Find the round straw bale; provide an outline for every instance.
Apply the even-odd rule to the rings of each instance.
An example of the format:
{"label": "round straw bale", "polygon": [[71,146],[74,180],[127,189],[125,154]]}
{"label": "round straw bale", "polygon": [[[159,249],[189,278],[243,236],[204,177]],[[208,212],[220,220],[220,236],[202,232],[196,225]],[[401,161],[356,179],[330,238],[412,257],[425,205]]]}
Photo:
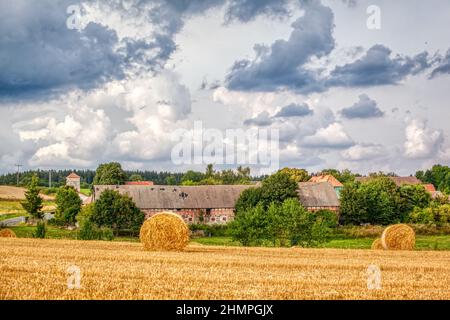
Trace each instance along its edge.
{"label": "round straw bale", "polygon": [[186,247],[190,240],[189,233],[189,228],[180,216],[171,212],[163,212],[155,215],[145,221],[140,230],[140,238],[145,250],[154,251],[181,251]]}
{"label": "round straw bale", "polygon": [[16,234],[10,229],[1,229],[0,232],[0,237],[7,238],[16,238]]}
{"label": "round straw bale", "polygon": [[378,238],[372,243],[371,249],[376,250],[382,250],[384,249],[382,245],[381,240],[382,239]]}
{"label": "round straw bale", "polygon": [[413,250],[415,246],[415,233],[413,229],[407,225],[403,224],[398,224],[387,227],[384,231],[381,238],[381,242],[384,249],[389,250]]}

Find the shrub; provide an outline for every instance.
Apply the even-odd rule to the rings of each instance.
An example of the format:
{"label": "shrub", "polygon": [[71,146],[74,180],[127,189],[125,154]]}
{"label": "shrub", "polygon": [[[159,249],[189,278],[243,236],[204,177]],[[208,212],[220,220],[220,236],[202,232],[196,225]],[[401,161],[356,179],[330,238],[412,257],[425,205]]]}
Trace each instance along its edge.
{"label": "shrub", "polygon": [[450,223],[450,205],[447,204],[443,205],[435,205],[425,209],[415,208],[413,212],[409,216],[409,222],[419,224],[435,224],[438,226],[442,226],[446,224]]}
{"label": "shrub", "polygon": [[324,223],[326,227],[330,228],[334,228],[338,226],[338,217],[337,213],[330,210],[326,210],[324,209],[325,210],[320,210],[316,212],[315,213],[316,219],[321,220],[323,224]]}
{"label": "shrub", "polygon": [[375,225],[365,225],[363,226],[340,226],[335,229],[335,236],[340,236],[344,238],[364,238],[381,237],[382,231],[383,233],[384,228],[383,226]]}
{"label": "shrub", "polygon": [[280,215],[285,219],[284,223],[287,227],[290,243],[292,245],[298,245],[304,247],[310,247],[317,246],[327,241],[330,234],[330,229],[327,225],[328,221],[317,215],[313,212],[308,211],[295,199],[287,199],[281,206]]}
{"label": "shrub", "polygon": [[445,205],[438,206],[438,207],[434,209],[436,222],[439,224],[437,225],[443,225],[449,223],[450,223],[450,206],[449,204],[445,204]]}
{"label": "shrub", "polygon": [[94,208],[95,204],[93,203],[83,206],[79,214],[77,215],[76,220],[77,221],[80,228],[83,227],[84,223],[88,222],[91,218],[94,212]]}
{"label": "shrub", "polygon": [[415,207],[413,211],[409,214],[408,220],[410,223],[419,224],[430,224],[434,223],[434,217],[433,210],[430,208],[420,209],[422,208]]}
{"label": "shrub", "polygon": [[78,233],[78,239],[83,240],[101,240],[112,241],[114,238],[114,234],[112,230],[112,229],[104,227],[102,228],[97,227],[95,224],[88,220],[86,220],[83,224]]}
{"label": "shrub", "polygon": [[189,226],[189,227],[192,232],[203,231],[203,232],[206,236],[219,237],[229,236],[230,234],[229,227],[228,223],[227,225],[218,225],[220,224],[215,225],[195,224]]}
{"label": "shrub", "polygon": [[267,238],[267,231],[269,223],[262,204],[259,204],[255,207],[250,208],[245,211],[239,213],[234,221],[230,223],[230,231],[233,239],[239,241],[242,245],[247,246],[252,244],[256,244],[261,243],[262,239]]}
{"label": "shrub", "polygon": [[40,193],[46,195],[52,195],[57,193],[58,189],[58,188],[53,187],[51,188],[40,188]]}
{"label": "shrub", "polygon": [[268,242],[272,243],[274,246],[278,245],[282,246],[297,245],[308,247],[319,245],[327,240],[330,233],[329,221],[325,219],[321,216],[317,217],[315,213],[310,212],[303,208],[297,199],[287,199],[282,203],[272,202],[266,211],[262,203],[258,204],[256,207],[250,208],[238,214],[235,221],[230,224],[230,231],[234,239],[240,242],[245,246],[262,244]]}
{"label": "shrub", "polygon": [[37,224],[36,229],[33,234],[33,238],[45,239],[47,230],[46,224],[44,221],[39,221]]}

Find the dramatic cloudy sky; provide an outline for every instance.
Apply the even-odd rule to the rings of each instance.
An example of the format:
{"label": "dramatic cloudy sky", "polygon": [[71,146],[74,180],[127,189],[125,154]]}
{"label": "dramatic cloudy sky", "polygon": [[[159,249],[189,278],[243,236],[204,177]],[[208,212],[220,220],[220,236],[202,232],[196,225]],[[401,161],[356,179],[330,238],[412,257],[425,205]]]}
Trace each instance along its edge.
{"label": "dramatic cloudy sky", "polygon": [[[184,170],[188,166],[178,167],[169,160],[174,143],[170,134],[178,128],[191,129],[199,119],[205,128],[225,129],[242,128],[280,129],[280,165],[306,168],[312,171],[330,167],[346,168],[363,173],[381,170],[409,174],[437,163],[450,165],[450,2],[446,0],[316,0],[103,0],[78,2],[74,0],[0,0],[0,172],[13,171],[15,163],[22,163],[28,168],[95,168],[101,161],[120,161],[126,168]],[[373,4],[380,9],[379,29],[368,28],[367,21],[371,22]],[[81,9],[81,21],[74,12],[72,4]]]}

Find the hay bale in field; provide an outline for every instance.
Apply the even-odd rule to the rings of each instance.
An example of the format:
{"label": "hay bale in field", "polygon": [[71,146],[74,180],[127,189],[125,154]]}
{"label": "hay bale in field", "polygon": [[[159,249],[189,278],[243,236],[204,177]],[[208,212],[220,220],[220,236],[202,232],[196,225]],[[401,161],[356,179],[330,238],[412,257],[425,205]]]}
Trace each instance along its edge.
{"label": "hay bale in field", "polygon": [[376,250],[382,250],[384,249],[380,238],[377,238],[372,244],[371,249]]}
{"label": "hay bale in field", "polygon": [[389,250],[413,250],[415,246],[415,233],[413,229],[407,225],[403,224],[398,224],[387,227],[384,231],[381,238],[381,242],[384,249]]}
{"label": "hay bale in field", "polygon": [[181,251],[186,247],[190,240],[188,227],[181,217],[171,212],[163,212],[157,214],[145,221],[140,230],[140,238],[145,250],[156,251]]}
{"label": "hay bale in field", "polygon": [[6,238],[16,238],[16,234],[10,229],[1,229],[0,232],[0,239],[1,237]]}

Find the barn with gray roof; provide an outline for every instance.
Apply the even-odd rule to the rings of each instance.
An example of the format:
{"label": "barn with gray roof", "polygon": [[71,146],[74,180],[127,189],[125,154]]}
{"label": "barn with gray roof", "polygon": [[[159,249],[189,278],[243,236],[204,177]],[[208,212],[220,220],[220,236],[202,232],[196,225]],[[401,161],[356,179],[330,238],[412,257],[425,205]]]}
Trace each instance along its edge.
{"label": "barn with gray roof", "polygon": [[[254,185],[219,185],[197,186],[156,186],[117,185],[103,186],[94,186],[93,201],[99,198],[102,193],[106,190],[113,190],[117,191],[121,194],[126,194],[131,197],[138,207],[149,217],[159,212],[166,211],[171,211],[177,213],[189,224],[197,224],[201,223],[210,224],[225,224],[233,220],[235,215],[235,205],[241,193],[248,188],[257,187]],[[299,183],[298,193],[300,201],[307,210],[314,211],[325,209],[338,211],[339,207],[339,201],[332,185],[326,182],[321,183],[307,182],[305,183]]]}

